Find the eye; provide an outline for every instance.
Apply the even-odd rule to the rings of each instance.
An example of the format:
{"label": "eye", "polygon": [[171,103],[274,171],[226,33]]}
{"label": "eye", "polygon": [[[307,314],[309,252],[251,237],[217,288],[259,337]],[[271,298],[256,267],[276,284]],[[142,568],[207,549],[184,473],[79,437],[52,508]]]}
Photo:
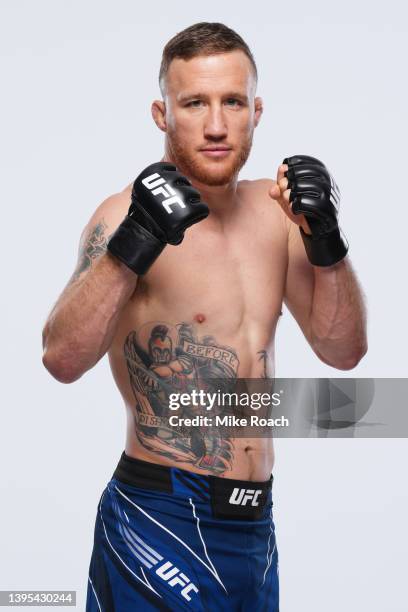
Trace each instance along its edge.
{"label": "eye", "polygon": [[243,105],[241,101],[237,99],[233,98],[228,98],[226,101],[226,102],[228,106],[239,107]]}
{"label": "eye", "polygon": [[199,108],[202,103],[202,101],[197,99],[198,100],[193,100],[188,102],[186,105],[186,107],[197,108]]}

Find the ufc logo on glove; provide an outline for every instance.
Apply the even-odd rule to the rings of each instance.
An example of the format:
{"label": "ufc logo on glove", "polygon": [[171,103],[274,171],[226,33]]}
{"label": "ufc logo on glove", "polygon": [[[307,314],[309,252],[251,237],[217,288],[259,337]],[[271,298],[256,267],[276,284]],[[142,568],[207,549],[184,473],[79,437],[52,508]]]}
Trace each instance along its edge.
{"label": "ufc logo on glove", "polygon": [[166,198],[162,203],[163,206],[168,214],[172,214],[171,205],[177,204],[184,209],[185,205],[181,198],[177,195],[173,189],[165,180],[160,174],[156,172],[142,180],[142,184],[151,191],[153,195],[157,196],[161,194]]}

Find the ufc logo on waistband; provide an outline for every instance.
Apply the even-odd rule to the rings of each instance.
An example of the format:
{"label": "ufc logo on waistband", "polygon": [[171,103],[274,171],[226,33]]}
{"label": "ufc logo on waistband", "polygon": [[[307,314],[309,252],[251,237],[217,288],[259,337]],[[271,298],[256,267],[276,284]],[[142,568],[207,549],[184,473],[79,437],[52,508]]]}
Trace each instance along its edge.
{"label": "ufc logo on waistband", "polygon": [[262,492],[261,490],[234,488],[234,489],[229,499],[229,503],[236,505],[246,506],[249,501],[252,506],[259,506],[258,497]]}
{"label": "ufc logo on waistband", "polygon": [[161,195],[165,198],[162,202],[162,204],[168,214],[172,214],[171,206],[176,204],[185,209],[185,205],[181,198],[177,195],[173,188],[156,172],[142,180],[142,184],[155,196]]}

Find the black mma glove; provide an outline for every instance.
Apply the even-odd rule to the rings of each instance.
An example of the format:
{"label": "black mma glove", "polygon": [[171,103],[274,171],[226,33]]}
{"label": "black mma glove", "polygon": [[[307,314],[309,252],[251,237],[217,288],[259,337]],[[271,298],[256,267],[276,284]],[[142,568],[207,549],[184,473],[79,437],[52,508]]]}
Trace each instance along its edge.
{"label": "black mma glove", "polygon": [[110,252],[138,275],[145,274],[167,244],[177,245],[182,242],[185,229],[207,217],[209,213],[209,209],[205,203],[201,202],[201,197],[198,191],[194,189],[188,179],[178,172],[176,166],[166,162],[158,162],[147,167],[134,181],[131,198],[131,203],[128,214],[109,240],[107,247]]}
{"label": "black mma glove", "polygon": [[283,159],[283,164],[288,164],[288,170],[284,173],[288,181],[288,189],[290,189],[290,200],[293,214],[304,214],[311,231],[311,235],[306,234],[300,226],[300,231],[309,261],[316,266],[330,266],[344,258],[348,250],[348,244],[338,225],[337,218],[340,201],[340,191],[335,181],[323,163],[314,157],[303,155],[298,155]]}

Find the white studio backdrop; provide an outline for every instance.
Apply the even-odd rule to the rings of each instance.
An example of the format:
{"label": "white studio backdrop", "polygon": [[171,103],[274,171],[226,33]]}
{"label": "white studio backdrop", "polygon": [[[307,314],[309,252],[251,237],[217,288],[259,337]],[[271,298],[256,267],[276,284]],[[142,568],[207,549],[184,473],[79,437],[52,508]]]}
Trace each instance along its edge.
{"label": "white studio backdrop", "polygon": [[[97,501],[124,447],[125,415],[105,359],[74,385],[59,385],[41,365],[41,330],[47,314],[74,268],[80,232],[98,203],[130,182],[141,169],[162,155],[162,135],[150,119],[150,101],[159,96],[157,76],[163,46],[174,33],[198,21],[222,21],[239,32],[253,49],[260,75],[258,94],[264,98],[265,113],[255,135],[253,150],[241,178],[274,177],[283,157],[297,153],[317,156],[327,164],[342,190],[341,225],[350,243],[350,256],[366,295],[369,315],[369,352],[355,370],[342,373],[318,361],[286,309],[278,327],[276,351],[277,377],[407,377],[406,204],[407,79],[406,74],[408,8],[402,1],[378,2],[366,0],[262,2],[146,3],[127,1],[2,1],[0,8],[1,113],[2,323],[0,589],[77,589],[78,609],[83,610]],[[316,612],[407,610],[405,590],[408,498],[401,469],[408,455],[406,440],[280,440],[276,441],[275,514],[280,561],[282,612],[309,610]]]}

